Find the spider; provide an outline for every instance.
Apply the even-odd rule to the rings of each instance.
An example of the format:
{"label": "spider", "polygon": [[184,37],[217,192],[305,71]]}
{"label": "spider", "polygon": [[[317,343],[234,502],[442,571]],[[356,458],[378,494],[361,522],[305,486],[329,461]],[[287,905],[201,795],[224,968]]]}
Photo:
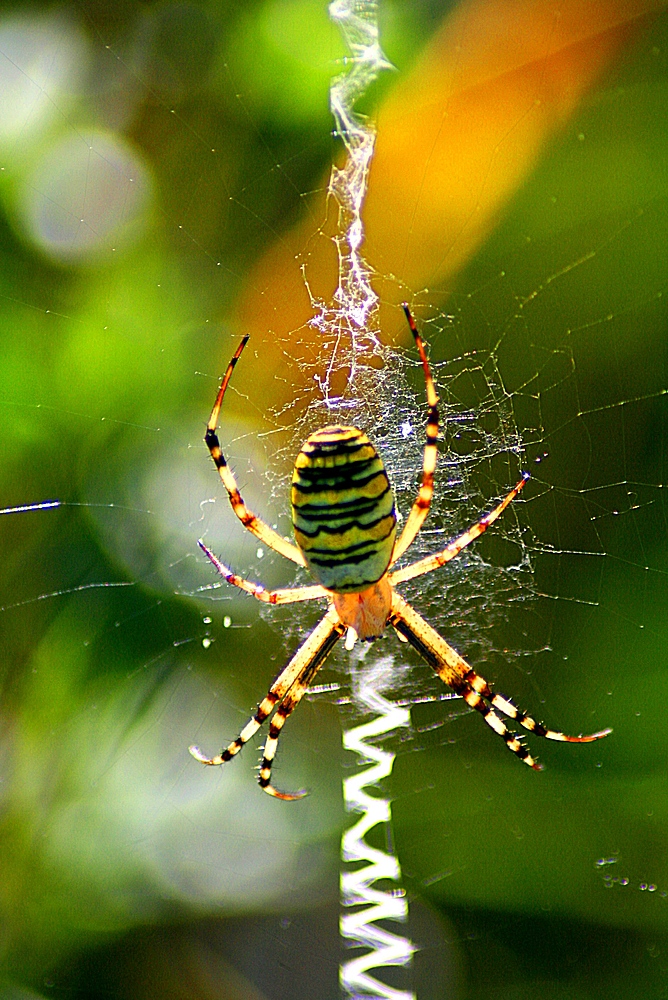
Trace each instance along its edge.
{"label": "spider", "polygon": [[277,604],[327,599],[330,607],[278,676],[237,738],[216,756],[208,757],[195,745],[189,752],[204,765],[220,765],[232,759],[274,711],[259,770],[259,783],[266,793],[283,800],[298,800],[307,791],[281,792],[271,784],[271,771],[281,730],[337,642],[346,635],[345,647],[352,650],[356,640],[369,641],[379,637],[390,624],[403,642],[408,641],[445,684],[464,699],[504,741],[508,748],[534,770],[543,770],[518,735],[508,729],[499,712],[536,735],[559,742],[588,743],[608,735],[610,728],[588,735],[571,736],[549,729],[519,709],[509,698],[497,692],[397,593],[396,586],[442,567],[487,530],[518,495],[529,478],[527,472],[494,509],[440,551],[395,571],[391,569],[416,538],[431,507],[439,430],[438,399],[424,346],[408,304],[402,305],[422,363],[428,407],[421,487],[398,539],[394,495],[382,461],[366,434],[354,426],[328,425],[311,434],[296,459],[292,481],[292,515],[296,544],[290,543],[248,509],[223,454],[216,431],[223,400],[234,369],[250,336],[244,336],[225,372],[207,425],[205,440],[237,518],[259,540],[299,566],[308,567],[317,584],[270,591],[235,574],[212,553],[201,538],[197,543],[223,579],[264,603]]}

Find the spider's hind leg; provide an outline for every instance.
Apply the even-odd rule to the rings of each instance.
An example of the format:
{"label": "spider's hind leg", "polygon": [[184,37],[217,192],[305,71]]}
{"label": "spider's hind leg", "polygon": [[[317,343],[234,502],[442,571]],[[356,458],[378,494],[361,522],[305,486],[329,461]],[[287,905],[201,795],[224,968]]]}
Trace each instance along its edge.
{"label": "spider's hind leg", "polygon": [[472,668],[468,667],[466,674],[462,678],[472,691],[488,701],[492,707],[497,709],[506,716],[516,721],[527,730],[537,735],[554,741],[580,743],[592,742],[609,734],[612,730],[608,728],[593,734],[573,736],[546,728],[543,724],[522,711],[508,698],[502,694],[495,692],[484,678],[477,674]]}
{"label": "spider's hind leg", "polygon": [[346,631],[334,608],[330,608],[313,631],[307,637],[290,661],[273,683],[269,691],[237,738],[218,754],[208,758],[196,745],[189,748],[190,754],[201,763],[211,766],[218,766],[231,760],[255,734],[274,709],[279,706],[271,722],[258,777],[260,785],[269,795],[286,800],[301,798],[307,792],[288,793],[280,792],[271,785],[271,770],[277,747],[280,732],[287,718],[296,707],[312,680],[339,639]]}
{"label": "spider's hind leg", "polygon": [[510,731],[496,710],[511,718],[531,732],[548,739],[565,742],[586,743],[606,736],[612,730],[608,729],[589,735],[569,736],[557,731],[550,730],[519,709],[505,696],[495,693],[486,680],[475,672],[465,660],[395,591],[389,620],[390,624],[409,641],[419,654],[435,671],[444,683],[462,696],[468,705],[480,713],[488,724],[504,741],[509,749],[535,770],[542,769],[518,735]]}
{"label": "spider's hind leg", "polygon": [[[435,667],[438,674],[469,706],[479,712],[489,727],[503,739],[508,749],[515,754],[527,765],[538,771],[543,770],[543,766],[532,755],[518,734],[509,730],[503,720],[494,709],[496,708],[508,715],[502,705],[512,706],[511,702],[501,696],[494,695],[489,706],[484,700],[485,696],[477,690],[477,686],[473,681],[482,683],[487,690],[491,690],[485,680],[468,667],[468,677],[450,676],[446,681],[441,669]],[[521,716],[533,723],[533,727],[526,726],[541,735],[547,734],[548,731],[516,709],[517,714],[509,716],[524,725]]]}

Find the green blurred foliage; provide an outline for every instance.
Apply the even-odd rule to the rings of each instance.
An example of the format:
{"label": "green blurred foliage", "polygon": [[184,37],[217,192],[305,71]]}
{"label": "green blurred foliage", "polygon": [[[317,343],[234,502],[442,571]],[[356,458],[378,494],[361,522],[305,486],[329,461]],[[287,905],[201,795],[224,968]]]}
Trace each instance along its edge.
{"label": "green blurred foliage", "polygon": [[[212,580],[195,540],[209,531],[213,546],[251,577],[287,582],[280,562],[258,555],[222,503],[200,434],[231,342],[224,319],[251,265],[304,210],[305,193],[321,186],[333,151],[327,100],[330,66],[342,49],[319,3],[99,3],[64,10],[34,4],[0,9],[0,51],[14,53],[1,25],[45,25],[59,53],[69,52],[54,103],[39,120],[34,105],[0,143],[0,401],[4,412],[1,468],[3,506],[60,498],[64,507],[2,517],[2,998],[68,988],[81,996],[309,996],[296,932],[282,958],[293,981],[278,992],[280,956],[269,961],[261,950],[284,932],[279,915],[306,914],[310,953],[336,967],[336,922],[316,916],[336,908],[342,758],[336,712],[329,703],[306,702],[292,720],[281,752],[281,782],[313,793],[303,804],[284,808],[256,790],[252,751],[222,776],[196,766],[185,752],[194,739],[218,746],[222,734],[232,737],[314,616],[279,614],[274,625],[227,591],[197,591]],[[615,68],[569,124],[445,304],[455,320],[429,330],[434,360],[492,349],[526,435],[550,453],[535,467],[526,513],[536,553],[536,592],[555,596],[509,610],[496,648],[545,650],[512,670],[501,658],[484,669],[521,703],[568,731],[613,725],[613,736],[596,748],[540,747],[549,770],[539,778],[507,756],[477,718],[443,721],[442,706],[415,709],[414,724],[425,731],[400,755],[393,781],[396,845],[410,891],[448,914],[468,996],[517,998],[665,997],[667,796],[665,481],[667,139],[665,125],[668,31],[664,20]],[[116,248],[100,229],[95,253],[76,257],[38,243],[25,222],[26,176],[59,138],[118,135],[146,173],[151,194]],[[274,427],[262,400],[231,406],[229,439],[249,503],[285,525],[285,506],[267,498],[266,455],[255,438]],[[386,49],[401,71],[438,21],[440,4],[387,5]],[[274,961],[273,985],[250,974]],[[76,202],[61,205],[75,234]]]}

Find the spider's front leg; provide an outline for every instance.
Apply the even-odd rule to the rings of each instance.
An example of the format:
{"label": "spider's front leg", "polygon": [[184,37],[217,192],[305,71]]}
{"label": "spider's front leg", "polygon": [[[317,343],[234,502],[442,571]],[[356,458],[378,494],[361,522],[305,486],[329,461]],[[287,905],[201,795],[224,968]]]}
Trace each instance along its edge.
{"label": "spider's front leg", "polygon": [[423,456],[422,480],[418,494],[409,514],[400,537],[396,540],[390,565],[394,564],[413,542],[429,512],[434,490],[434,475],[438,454],[437,446],[439,430],[439,415],[438,406],[439,400],[433,380],[425,349],[414,319],[407,304],[403,303],[403,308],[416,344],[423,368],[427,395],[428,411],[426,430],[426,440]]}
{"label": "spider's front leg", "polygon": [[249,335],[244,335],[224,374],[206,429],[205,441],[226,491],[233,510],[245,528],[257,537],[262,542],[288,559],[301,566],[305,565],[304,556],[295,545],[286,540],[247,507],[238,488],[235,477],[224,456],[217,434],[217,428],[221,409],[226,392],[235,367],[249,339]]}
{"label": "spider's front leg", "polygon": [[286,800],[294,800],[307,794],[304,790],[294,793],[280,792],[271,785],[271,770],[277,747],[279,735],[286,720],[302,698],[313,678],[337,642],[347,632],[334,608],[330,608],[318,625],[310,634],[284,669],[278,676],[252,717],[235,740],[214,757],[207,757],[196,745],[189,748],[191,754],[201,763],[212,766],[220,765],[232,759],[254,735],[276,707],[265,746],[258,779],[261,787],[270,795]]}

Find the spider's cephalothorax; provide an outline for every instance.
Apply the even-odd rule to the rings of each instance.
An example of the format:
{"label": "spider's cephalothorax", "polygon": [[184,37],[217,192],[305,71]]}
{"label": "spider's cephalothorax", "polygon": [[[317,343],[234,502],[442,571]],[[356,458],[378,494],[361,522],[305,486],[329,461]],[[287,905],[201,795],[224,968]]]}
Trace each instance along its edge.
{"label": "spider's cephalothorax", "polygon": [[352,426],[327,426],[310,435],[296,460],[292,485],[293,523],[297,545],[292,544],[247,509],[222,452],[216,431],[221,407],[231,375],[249,337],[244,337],[226,370],[207,427],[205,439],[237,518],[262,542],[300,566],[307,566],[316,580],[316,585],[272,591],[242,578],[222,563],[200,539],[199,545],[222,578],[265,603],[278,604],[321,599],[329,601],[329,609],[280,674],[238,737],[218,754],[210,758],[194,745],[189,750],[203,764],[218,765],[231,760],[273,712],[259,773],[260,787],[275,797],[291,800],[306,794],[279,792],[271,783],[271,771],[280,732],[334,646],[344,634],[349,649],[357,639],[374,639],[389,625],[434,669],[438,676],[480,714],[513,753],[537,771],[542,768],[517,735],[508,729],[500,715],[510,718],[534,734],[560,742],[588,743],[609,734],[609,728],[590,735],[571,736],[549,729],[518,709],[509,698],[496,692],[396,591],[396,586],[444,566],[484,532],[520,493],[529,477],[526,472],[497,506],[442,550],[396,571],[391,568],[414,541],[429,511],[432,497],[439,425],[438,400],[424,346],[407,304],[403,307],[420,356],[426,384],[428,410],[421,485],[400,537],[396,539],[396,516],[393,492],[381,460],[365,433]]}

